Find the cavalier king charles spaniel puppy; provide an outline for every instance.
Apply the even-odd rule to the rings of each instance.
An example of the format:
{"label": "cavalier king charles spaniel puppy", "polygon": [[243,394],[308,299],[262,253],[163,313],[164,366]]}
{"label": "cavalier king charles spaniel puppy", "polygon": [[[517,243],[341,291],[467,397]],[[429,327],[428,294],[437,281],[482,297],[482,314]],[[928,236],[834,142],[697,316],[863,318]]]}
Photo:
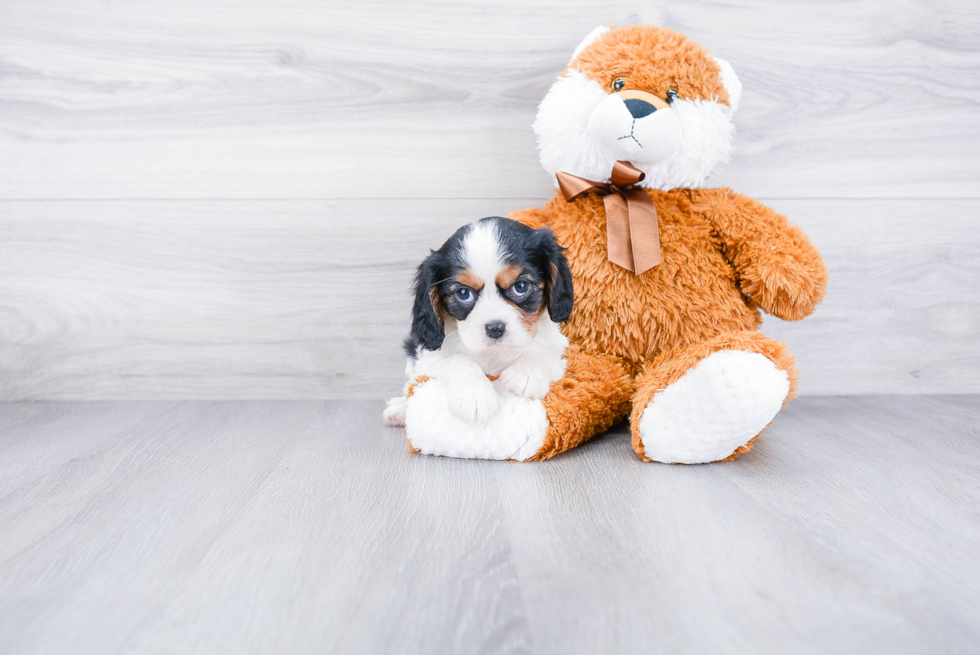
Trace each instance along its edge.
{"label": "cavalier king charles spaniel puppy", "polygon": [[404,345],[409,358],[406,368],[408,382],[403,396],[390,400],[383,414],[386,425],[404,426],[408,384],[420,376],[442,381],[448,389],[449,410],[458,418],[470,423],[488,421],[496,412],[499,397],[492,379],[513,395],[542,400],[552,384],[564,375],[567,340],[558,326],[569,319],[573,304],[572,278],[566,259],[549,228],[536,230],[504,217],[487,217],[458,229],[439,250],[432,251],[416,271],[411,333]]}

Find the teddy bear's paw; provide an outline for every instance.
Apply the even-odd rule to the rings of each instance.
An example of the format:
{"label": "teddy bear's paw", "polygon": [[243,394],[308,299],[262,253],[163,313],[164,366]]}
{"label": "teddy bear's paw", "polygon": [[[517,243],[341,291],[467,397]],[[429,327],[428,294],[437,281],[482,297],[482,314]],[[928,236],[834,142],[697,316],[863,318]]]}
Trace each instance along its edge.
{"label": "teddy bear's paw", "polygon": [[468,423],[486,423],[497,413],[498,399],[497,394],[490,381],[484,377],[462,383],[450,385],[448,399],[450,412],[457,418]]}
{"label": "teddy bear's paw", "polygon": [[766,312],[786,320],[798,320],[810,315],[823,296],[819,272],[813,270],[789,255],[760,262],[747,273],[743,285],[743,290]]}
{"label": "teddy bear's paw", "polygon": [[497,389],[499,395],[497,412],[485,423],[463,421],[450,411],[450,390],[445,381],[436,379],[416,386],[406,405],[405,415],[406,433],[411,450],[424,454],[468,458],[523,461],[535,455],[542,447],[549,425],[546,411],[541,401],[514,396],[502,388]]}
{"label": "teddy bear's paw", "polygon": [[545,371],[539,368],[521,363],[517,363],[503,370],[499,377],[500,384],[511,393],[521,397],[539,400],[546,396],[550,387],[550,381]]}
{"label": "teddy bear's paw", "polygon": [[644,410],[639,423],[640,438],[646,456],[655,461],[667,463],[705,463],[725,459],[760,433],[773,420],[790,391],[790,376],[762,354],[740,351],[719,351],[707,356],[675,382],[656,394]]}

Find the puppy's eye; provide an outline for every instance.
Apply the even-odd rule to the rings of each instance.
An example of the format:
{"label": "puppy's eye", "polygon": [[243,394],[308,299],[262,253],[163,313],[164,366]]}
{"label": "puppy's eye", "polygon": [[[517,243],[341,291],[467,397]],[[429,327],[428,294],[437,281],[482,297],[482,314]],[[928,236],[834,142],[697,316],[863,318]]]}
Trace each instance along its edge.
{"label": "puppy's eye", "polygon": [[620,92],[625,86],[627,80],[623,77],[617,77],[612,83],[611,87],[614,92]]}
{"label": "puppy's eye", "polygon": [[473,301],[473,293],[471,289],[467,287],[461,287],[455,291],[455,295],[458,300],[463,303],[469,303]]}
{"label": "puppy's eye", "polygon": [[525,281],[518,281],[511,286],[511,290],[514,295],[519,296],[523,296],[527,294],[530,289],[530,285]]}

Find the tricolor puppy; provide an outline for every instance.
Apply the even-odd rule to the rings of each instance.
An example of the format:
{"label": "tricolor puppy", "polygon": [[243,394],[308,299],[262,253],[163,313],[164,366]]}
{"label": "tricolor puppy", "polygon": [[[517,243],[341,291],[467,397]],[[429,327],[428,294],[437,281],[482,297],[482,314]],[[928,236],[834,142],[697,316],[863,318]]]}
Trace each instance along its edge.
{"label": "tricolor puppy", "polygon": [[[558,327],[569,318],[573,303],[572,282],[568,264],[550,229],[535,230],[508,218],[488,217],[462,227],[420,265],[415,280],[415,296],[410,337],[405,342],[408,359],[406,370],[409,383],[420,376],[441,380],[447,385],[450,412],[466,422],[486,422],[497,410],[497,392],[488,376],[497,377],[503,388],[518,396],[540,399],[546,395],[551,384],[563,376],[565,368],[564,352],[569,343]],[[406,395],[390,400],[383,416],[388,425],[404,425],[407,385]]]}

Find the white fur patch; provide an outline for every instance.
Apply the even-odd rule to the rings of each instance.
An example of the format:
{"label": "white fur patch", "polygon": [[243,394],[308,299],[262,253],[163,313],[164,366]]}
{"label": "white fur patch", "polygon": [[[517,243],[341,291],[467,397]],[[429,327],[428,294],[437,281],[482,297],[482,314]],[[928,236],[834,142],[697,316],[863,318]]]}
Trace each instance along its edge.
{"label": "white fur patch", "polygon": [[607,181],[613,163],[608,156],[599,151],[589,133],[589,122],[593,111],[608,95],[607,91],[580,71],[572,69],[557,78],[539,106],[533,128],[537,136],[540,159],[545,170],[551,175],[563,171],[597,181]]}
{"label": "white fur patch", "polygon": [[443,381],[432,379],[416,387],[405,408],[406,434],[412,446],[427,455],[500,460],[512,459],[522,461],[534,455],[542,446],[549,424],[542,401],[515,396],[496,383],[494,385],[499,395],[499,405],[496,413],[487,423],[467,423],[455,417],[449,410],[449,389]]}
{"label": "white fur patch", "polygon": [[789,392],[790,385],[788,374],[763,355],[741,351],[719,351],[705,358],[680,379],[655,395],[642,414],[639,426],[645,453],[652,460],[665,463],[706,463],[724,459],[761,432],[775,417]]}

